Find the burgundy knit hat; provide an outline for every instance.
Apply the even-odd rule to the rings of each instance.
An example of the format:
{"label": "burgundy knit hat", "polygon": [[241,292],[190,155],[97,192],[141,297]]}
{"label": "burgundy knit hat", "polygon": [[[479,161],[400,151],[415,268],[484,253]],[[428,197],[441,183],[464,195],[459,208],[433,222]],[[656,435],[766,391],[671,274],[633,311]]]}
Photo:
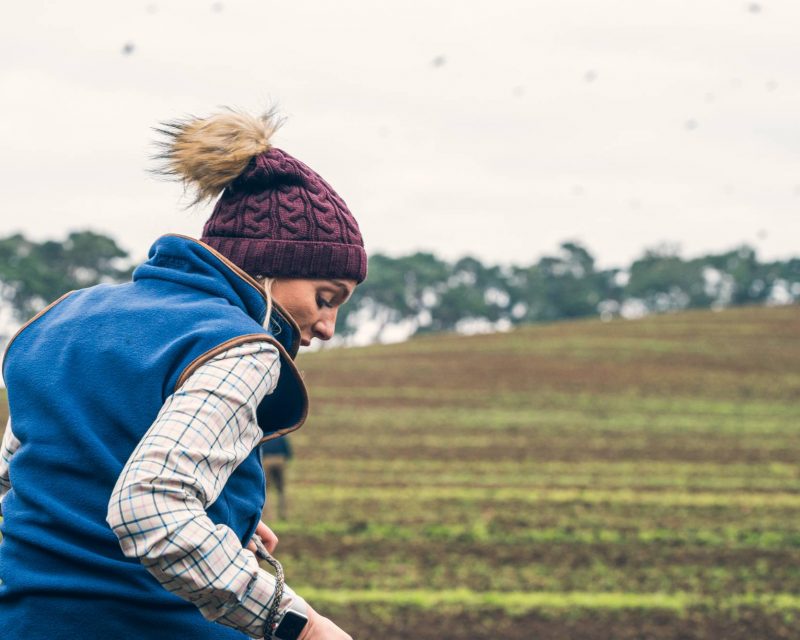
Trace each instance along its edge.
{"label": "burgundy knit hat", "polygon": [[252,276],[351,279],[362,282],[367,274],[367,258],[358,224],[343,200],[324,179],[302,162],[282,150],[272,147],[269,140],[277,125],[269,114],[258,118],[235,112],[228,112],[205,119],[196,119],[164,125],[160,131],[168,136],[162,156],[167,162],[166,173],[177,176],[197,189],[199,201],[223,193],[204,227],[201,239]]}
{"label": "burgundy knit hat", "polygon": [[367,259],[358,225],[345,203],[329,184],[305,164],[280,149],[273,148],[253,158],[243,173],[226,188],[205,225],[201,240],[217,250],[251,275],[353,279],[360,283],[366,277]]}

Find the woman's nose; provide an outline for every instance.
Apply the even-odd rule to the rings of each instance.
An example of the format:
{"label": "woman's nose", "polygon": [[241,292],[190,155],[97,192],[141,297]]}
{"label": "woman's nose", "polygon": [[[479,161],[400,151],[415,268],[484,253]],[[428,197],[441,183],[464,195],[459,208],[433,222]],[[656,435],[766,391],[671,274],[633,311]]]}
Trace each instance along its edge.
{"label": "woman's nose", "polygon": [[332,310],[332,312],[324,315],[314,324],[312,328],[315,336],[316,337],[321,340],[328,340],[332,338],[335,332],[336,310]]}

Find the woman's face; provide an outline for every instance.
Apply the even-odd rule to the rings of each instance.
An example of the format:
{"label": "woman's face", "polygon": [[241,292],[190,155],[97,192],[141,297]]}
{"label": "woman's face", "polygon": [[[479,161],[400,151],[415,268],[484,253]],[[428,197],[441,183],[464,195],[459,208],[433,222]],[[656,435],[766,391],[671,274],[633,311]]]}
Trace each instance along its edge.
{"label": "woman's face", "polygon": [[281,278],[274,281],[271,290],[274,300],[291,315],[300,328],[301,345],[309,346],[312,338],[328,341],[334,334],[338,308],[348,300],[357,284],[355,280],[337,279],[307,279]]}

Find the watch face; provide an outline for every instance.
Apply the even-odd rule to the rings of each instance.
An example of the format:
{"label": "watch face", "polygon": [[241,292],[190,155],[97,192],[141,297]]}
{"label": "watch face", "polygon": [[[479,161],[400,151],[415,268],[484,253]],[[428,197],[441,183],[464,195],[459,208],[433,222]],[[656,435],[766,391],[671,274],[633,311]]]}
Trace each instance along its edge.
{"label": "watch face", "polygon": [[274,634],[274,636],[280,640],[296,640],[304,628],[307,622],[307,617],[289,610],[284,615]]}

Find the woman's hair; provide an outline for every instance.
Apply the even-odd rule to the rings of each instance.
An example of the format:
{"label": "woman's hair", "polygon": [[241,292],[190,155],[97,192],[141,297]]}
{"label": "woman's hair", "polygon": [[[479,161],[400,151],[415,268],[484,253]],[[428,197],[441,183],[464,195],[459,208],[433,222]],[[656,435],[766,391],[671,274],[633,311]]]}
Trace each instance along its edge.
{"label": "woman's hair", "polygon": [[263,288],[267,302],[267,308],[264,323],[265,327],[269,327],[269,324],[273,306],[273,299],[271,290],[276,278],[272,277],[257,277],[256,279]]}

